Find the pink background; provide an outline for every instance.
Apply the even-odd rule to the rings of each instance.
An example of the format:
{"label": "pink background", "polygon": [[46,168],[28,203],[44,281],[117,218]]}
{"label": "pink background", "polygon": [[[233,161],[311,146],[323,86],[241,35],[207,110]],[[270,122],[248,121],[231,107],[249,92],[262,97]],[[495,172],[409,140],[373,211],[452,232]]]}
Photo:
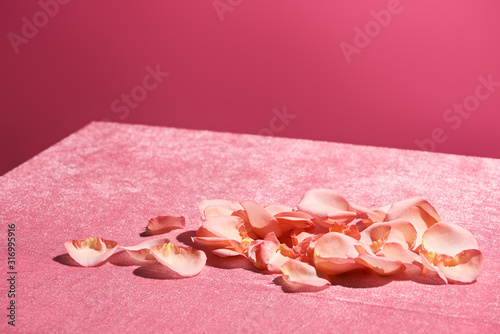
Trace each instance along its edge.
{"label": "pink background", "polygon": [[[40,13],[42,8],[39,1],[2,1],[0,5],[1,61],[0,65],[2,113],[0,128],[0,174],[4,173],[93,120],[162,125],[176,127],[272,135],[414,149],[419,148],[415,141],[428,138],[436,131],[435,151],[499,158],[500,87],[495,87],[467,118],[445,119],[447,109],[475,94],[479,75],[500,83],[499,2],[495,1],[419,1],[401,0],[397,6],[391,1],[262,1],[220,0],[228,9],[219,15],[212,1],[71,1],[54,7],[54,0],[43,0],[53,17]],[[347,59],[341,49],[341,43],[355,44],[356,27],[372,29],[370,40]],[[393,11],[390,22],[383,27],[375,23],[374,14],[389,8]],[[146,67],[154,68],[158,65],[161,72],[170,73],[159,82],[148,80]],[[121,95],[133,92],[141,101],[131,109],[120,101]],[[285,107],[292,116],[284,125],[274,116]],[[23,25],[28,38],[18,45],[10,40],[23,38]],[[35,21],[40,25],[34,33],[27,27]],[[142,88],[144,78],[150,90]]]}

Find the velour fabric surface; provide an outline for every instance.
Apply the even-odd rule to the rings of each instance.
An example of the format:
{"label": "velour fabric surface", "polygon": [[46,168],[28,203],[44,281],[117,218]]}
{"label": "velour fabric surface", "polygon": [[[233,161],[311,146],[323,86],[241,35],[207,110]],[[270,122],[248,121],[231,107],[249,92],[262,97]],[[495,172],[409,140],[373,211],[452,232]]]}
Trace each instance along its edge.
{"label": "velour fabric surface", "polygon": [[[7,278],[2,279],[2,320],[0,330],[34,333],[57,332],[117,333],[142,332],[223,333],[362,332],[366,333],[387,332],[411,333],[450,332],[500,333],[499,225],[500,179],[500,160],[346,144],[134,125],[94,122],[0,178],[0,198],[2,230],[2,270],[5,278],[7,270],[6,244],[8,224],[16,224],[16,327],[7,325]],[[153,237],[141,237],[148,219],[160,215],[185,216],[186,228],[165,235],[179,245],[192,245],[191,238],[201,223],[197,205],[203,199],[221,198],[233,201],[254,200],[262,204],[278,203],[296,207],[304,192],[313,188],[333,188],[355,204],[381,206],[417,195],[427,198],[445,221],[456,223],[474,233],[485,258],[485,268],[473,284],[442,284],[436,276],[407,272],[387,277],[361,271],[337,276],[327,290],[310,293],[289,293],[282,289],[280,275],[264,274],[242,258],[221,258],[208,254],[207,265],[196,278],[174,279],[158,265],[141,265],[118,251],[103,265],[91,268],[79,267],[69,256],[62,243],[69,240],[97,237],[113,240],[124,246],[134,245]]]}

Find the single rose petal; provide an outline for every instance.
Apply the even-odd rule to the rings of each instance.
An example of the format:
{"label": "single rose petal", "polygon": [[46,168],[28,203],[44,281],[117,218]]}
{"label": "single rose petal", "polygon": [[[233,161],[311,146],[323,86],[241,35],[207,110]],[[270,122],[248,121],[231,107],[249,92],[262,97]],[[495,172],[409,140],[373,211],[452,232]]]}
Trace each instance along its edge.
{"label": "single rose petal", "polygon": [[433,225],[423,234],[422,241],[424,249],[427,251],[442,255],[454,256],[459,253],[467,249],[477,249],[478,245],[472,233],[465,229],[455,224],[441,222]]}
{"label": "single rose petal", "polygon": [[362,267],[354,260],[359,254],[355,246],[358,245],[358,241],[346,235],[336,232],[330,232],[319,238],[314,247],[314,264],[317,269],[329,275],[336,275]]}
{"label": "single rose petal", "polygon": [[329,257],[354,258],[358,256],[358,252],[354,246],[359,243],[355,239],[346,235],[336,232],[331,232],[324,235],[316,241],[315,252],[318,256]]}
{"label": "single rose petal", "polygon": [[254,232],[261,238],[264,238],[269,232],[274,232],[277,237],[280,237],[282,233],[281,228],[277,220],[265,209],[260,205],[252,201],[245,201],[240,203],[243,207],[247,213],[249,222],[252,227]]}
{"label": "single rose petal", "polygon": [[205,265],[207,259],[206,255],[203,251],[190,247],[186,247],[175,245],[167,242],[166,244],[153,246],[150,247],[151,252],[158,261],[169,269],[183,277],[191,277],[199,274]]}
{"label": "single rose petal", "polygon": [[435,209],[425,198],[421,197],[415,197],[396,202],[392,204],[387,212],[387,216],[386,221],[398,219],[409,220],[404,218],[405,215],[409,214],[408,209],[414,207],[420,208],[424,211],[436,222],[441,221],[441,217],[440,216]]}
{"label": "single rose petal", "polygon": [[322,219],[331,219],[341,223],[349,222],[357,216],[357,212],[350,211],[351,207],[344,197],[330,189],[314,189],[306,192],[298,205],[298,209]]}
{"label": "single rose petal", "polygon": [[[220,199],[214,199],[210,200],[204,200],[199,203],[198,207],[203,219],[208,216],[218,215],[219,213],[223,213],[232,212],[230,214],[235,211],[241,210],[242,208],[238,203],[234,203],[226,200]],[[206,213],[206,209],[210,207],[210,208]]]}
{"label": "single rose petal", "polygon": [[82,240],[74,240],[63,243],[70,256],[76,261],[76,262],[85,267],[95,266],[104,261],[114,253],[118,246],[117,242],[100,238],[89,238]]}
{"label": "single rose petal", "polygon": [[368,267],[375,271],[377,273],[383,275],[388,275],[396,272],[405,268],[402,262],[398,260],[393,259],[380,256],[375,256],[367,254],[360,254],[355,260],[359,263]]}
{"label": "single rose petal", "polygon": [[120,246],[117,248],[125,249],[128,254],[133,258],[139,261],[156,261],[156,259],[151,253],[149,247],[156,245],[161,245],[170,241],[166,238],[157,238],[155,239],[151,239],[134,246],[124,247],[126,246]]}
{"label": "single rose petal", "polygon": [[288,288],[293,291],[316,291],[324,289],[330,285],[329,281],[318,276],[315,268],[309,264],[296,260],[290,259],[281,266],[282,276],[285,283]]}
{"label": "single rose petal", "polygon": [[457,225],[443,222],[439,222],[430,227],[423,235],[422,242],[422,247],[420,254],[424,268],[436,271],[445,282],[449,280],[456,282],[469,283],[475,280],[484,266],[484,258],[482,254],[478,249],[477,243],[473,235],[465,229]]}
{"label": "single rose petal", "polygon": [[463,283],[471,283],[478,277],[484,266],[484,257],[480,250],[474,249],[469,249],[461,252],[448,261],[439,262],[438,265],[439,270],[450,280]]}
{"label": "single rose petal", "polygon": [[166,233],[176,229],[183,229],[185,226],[185,218],[181,216],[180,217],[170,216],[159,216],[149,220],[147,224],[146,231],[150,234],[154,235]]}

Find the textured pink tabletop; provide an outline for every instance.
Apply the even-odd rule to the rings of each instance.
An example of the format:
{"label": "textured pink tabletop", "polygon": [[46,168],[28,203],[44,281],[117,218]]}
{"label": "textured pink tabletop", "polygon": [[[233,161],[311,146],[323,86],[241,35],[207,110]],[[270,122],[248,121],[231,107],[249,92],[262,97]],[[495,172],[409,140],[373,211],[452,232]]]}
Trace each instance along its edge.
{"label": "textured pink tabletop", "polygon": [[[500,160],[333,143],[109,123],[93,123],[0,178],[0,199],[2,230],[2,277],[7,276],[6,240],[8,223],[16,223],[16,270],[16,331],[31,333],[58,332],[106,333],[111,332],[184,332],[215,333],[231,332],[290,333],[298,329],[304,333],[325,332],[393,332],[404,333],[459,332],[500,333],[499,225],[500,181]],[[168,234],[177,243],[191,245],[190,238],[201,223],[196,203],[204,199],[221,198],[234,201],[253,200],[263,204],[280,203],[295,207],[304,192],[313,188],[333,188],[356,204],[381,206],[416,195],[425,196],[446,221],[458,223],[474,234],[485,257],[485,268],[475,283],[467,285],[443,285],[432,279],[404,274],[393,278],[363,273],[341,275],[328,289],[313,293],[287,293],[277,284],[279,275],[265,275],[242,260],[216,258],[209,253],[207,265],[197,277],[185,279],[171,279],[155,266],[139,266],[118,252],[99,268],[76,267],[63,246],[64,241],[97,236],[117,241],[124,245],[134,245],[146,239],[139,236],[149,218],[164,214],[186,216],[186,229]],[[0,332],[13,329],[7,323],[6,278],[2,279]]]}

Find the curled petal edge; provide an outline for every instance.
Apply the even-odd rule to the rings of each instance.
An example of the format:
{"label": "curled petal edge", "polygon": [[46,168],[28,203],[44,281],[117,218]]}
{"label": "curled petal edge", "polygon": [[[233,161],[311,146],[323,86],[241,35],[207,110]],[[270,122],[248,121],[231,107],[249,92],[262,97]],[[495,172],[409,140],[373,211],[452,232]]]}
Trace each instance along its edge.
{"label": "curled petal edge", "polygon": [[285,285],[290,291],[301,292],[317,291],[322,290],[330,286],[330,282],[326,279],[319,277],[314,267],[306,263],[294,259],[290,259],[281,266],[280,268]]}
{"label": "curled petal edge", "polygon": [[66,249],[67,249],[68,253],[76,262],[85,267],[89,267],[96,266],[108,259],[115,251],[118,246],[117,242],[100,238],[88,238],[83,240],[74,240],[63,243]]}
{"label": "curled petal edge", "polygon": [[146,231],[149,235],[154,235],[166,233],[176,229],[181,229],[185,228],[185,218],[182,216],[178,217],[174,216],[157,216],[159,217],[152,218],[147,222]]}
{"label": "curled petal edge", "polygon": [[149,247],[157,245],[161,245],[170,241],[166,238],[158,238],[156,239],[152,239],[133,246],[118,246],[118,248],[123,249],[134,259],[140,261],[156,261],[156,259],[151,253]]}
{"label": "curled petal edge", "polygon": [[207,259],[206,254],[202,251],[194,248],[175,245],[167,242],[166,244],[153,246],[150,247],[151,252],[156,259],[163,265],[182,277],[192,277],[198,275],[204,267]]}

